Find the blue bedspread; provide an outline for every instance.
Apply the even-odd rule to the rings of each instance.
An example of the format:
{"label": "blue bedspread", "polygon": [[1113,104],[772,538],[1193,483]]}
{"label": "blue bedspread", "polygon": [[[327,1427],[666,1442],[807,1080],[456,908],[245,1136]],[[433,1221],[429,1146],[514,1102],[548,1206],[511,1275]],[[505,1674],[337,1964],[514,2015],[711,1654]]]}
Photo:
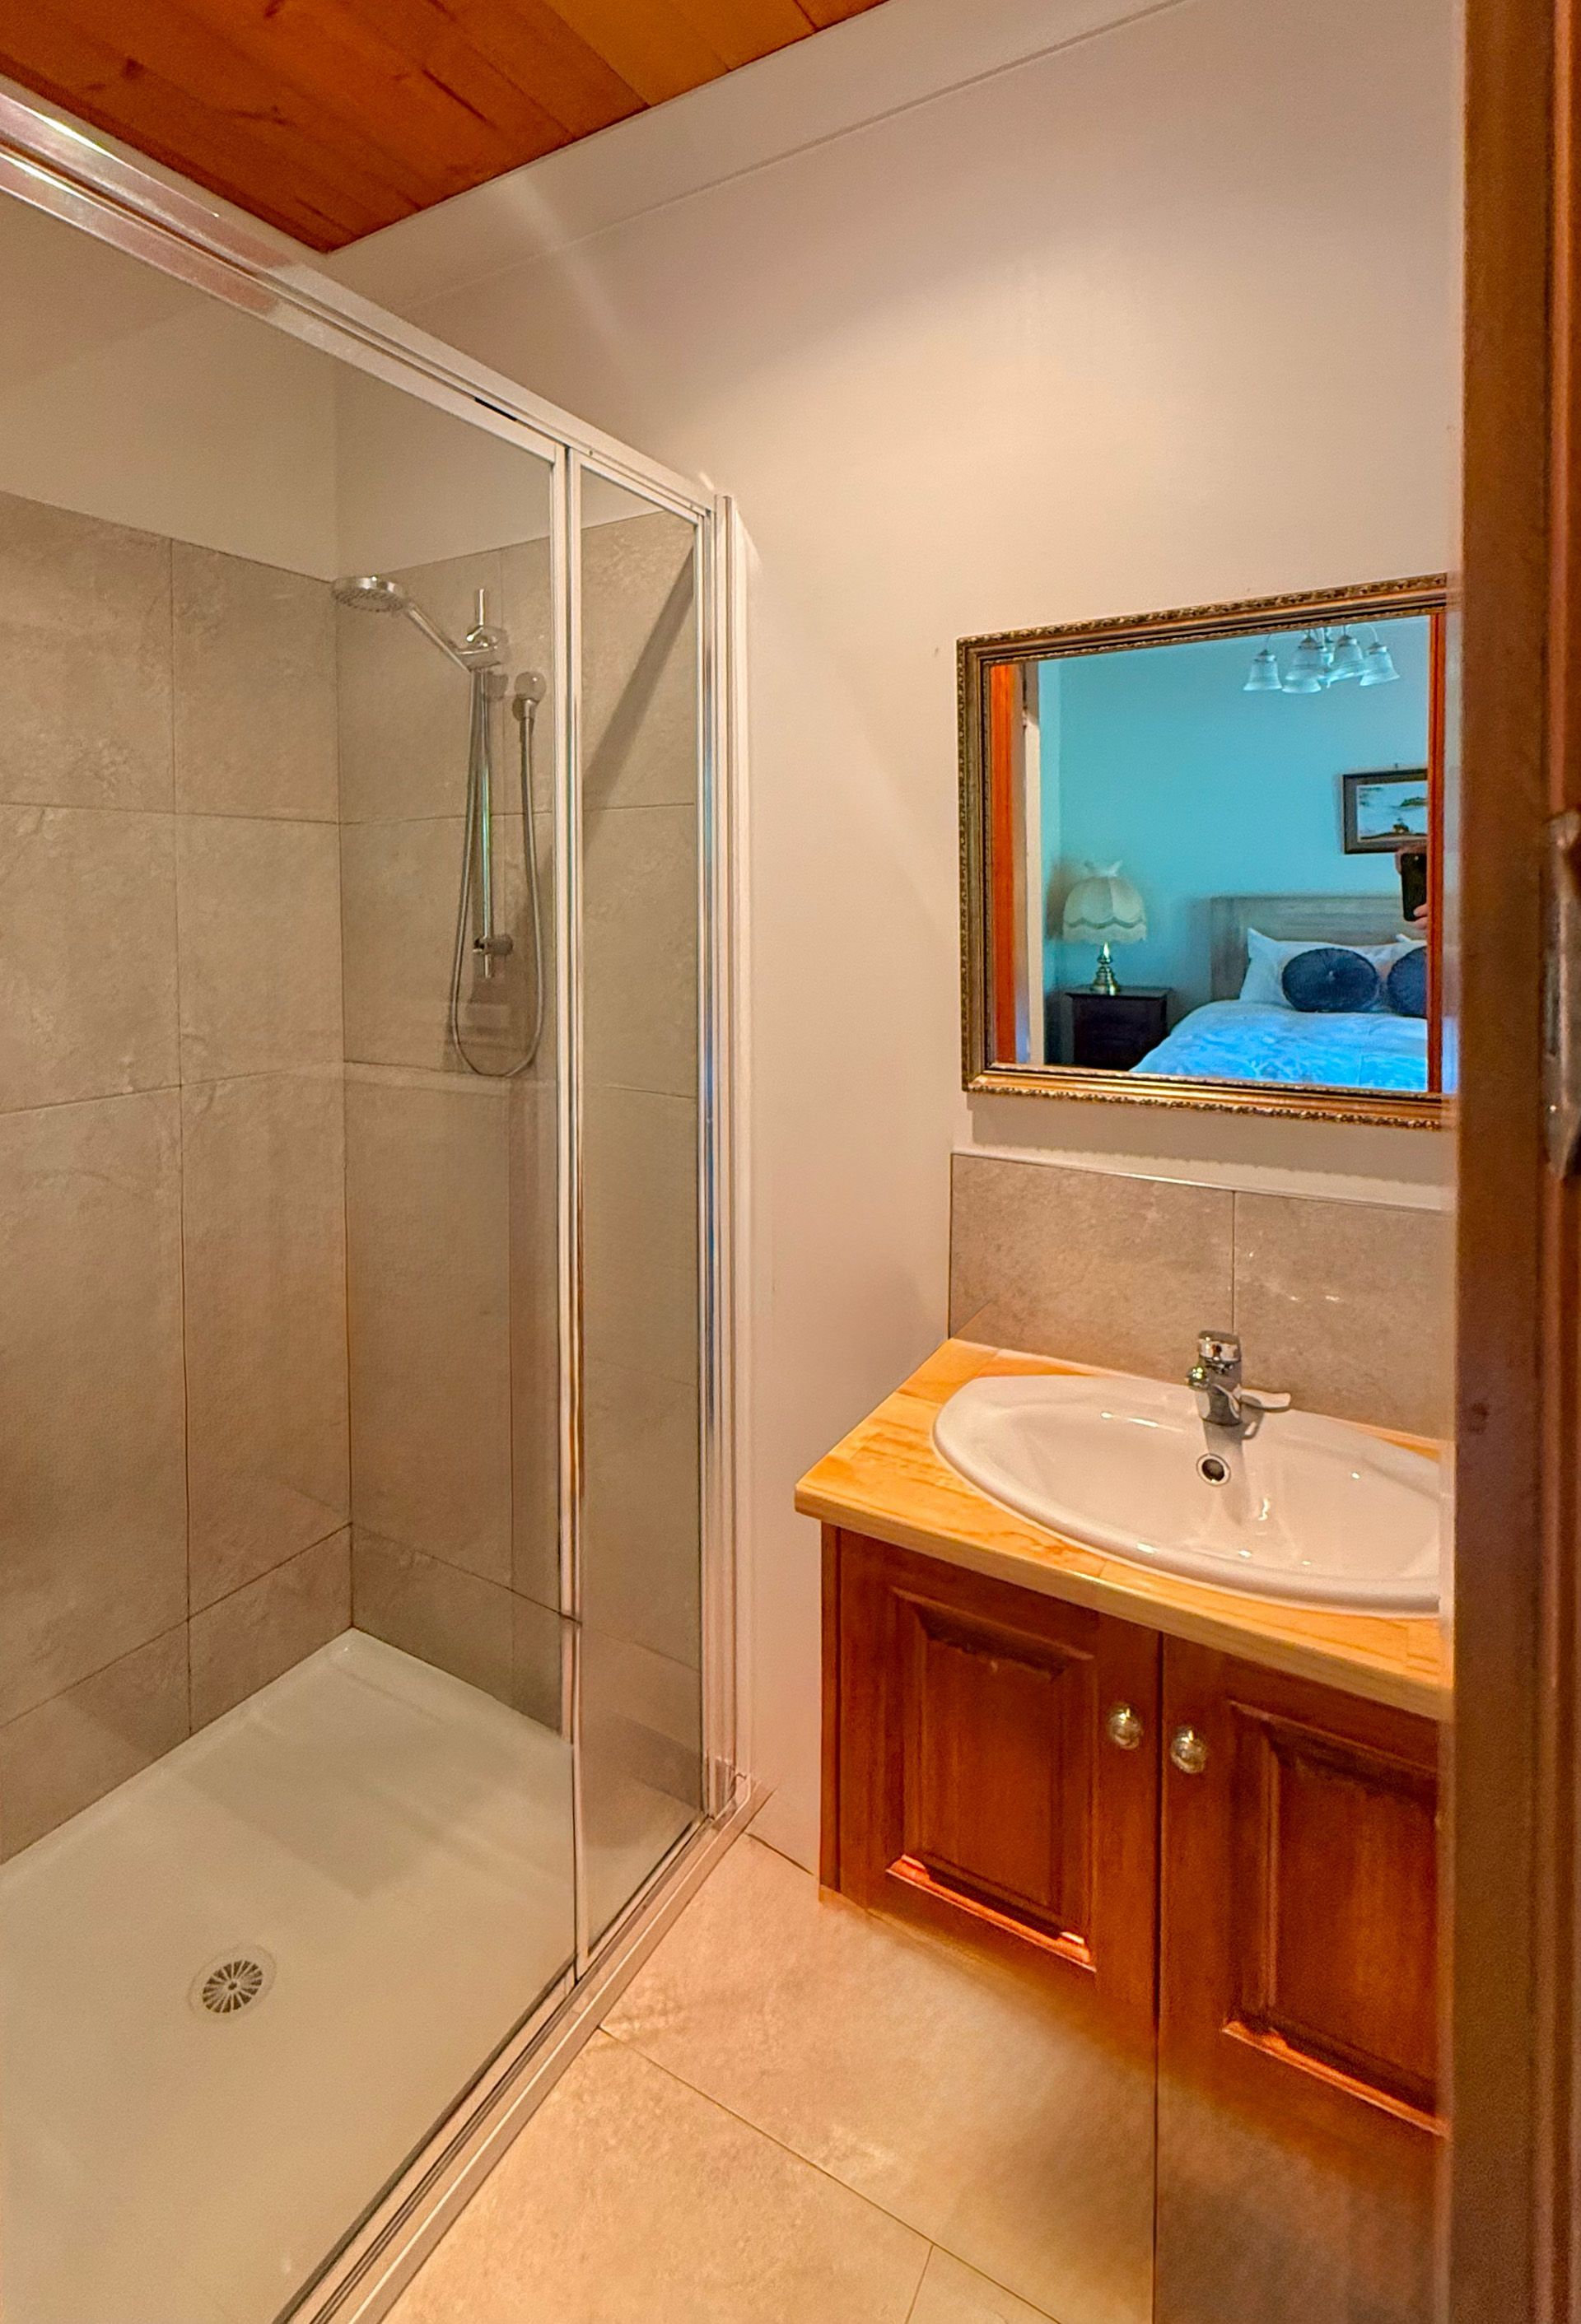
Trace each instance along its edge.
{"label": "blue bedspread", "polygon": [[1308,1013],[1261,1002],[1212,1001],[1192,1011],[1133,1070],[1136,1074],[1421,1092],[1427,1087],[1427,1025],[1425,1019],[1402,1017],[1391,1011]]}

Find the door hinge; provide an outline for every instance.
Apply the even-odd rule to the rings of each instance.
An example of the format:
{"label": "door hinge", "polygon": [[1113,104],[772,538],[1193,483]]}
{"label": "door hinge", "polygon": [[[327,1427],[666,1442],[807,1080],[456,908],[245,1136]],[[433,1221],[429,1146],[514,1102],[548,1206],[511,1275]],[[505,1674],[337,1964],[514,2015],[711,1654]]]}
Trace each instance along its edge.
{"label": "door hinge", "polygon": [[1581,1160],[1581,811],[1568,808],[1548,824],[1543,1012],[1544,1038],[1544,1098],[1548,1157],[1550,1168],[1560,1179],[1574,1176]]}

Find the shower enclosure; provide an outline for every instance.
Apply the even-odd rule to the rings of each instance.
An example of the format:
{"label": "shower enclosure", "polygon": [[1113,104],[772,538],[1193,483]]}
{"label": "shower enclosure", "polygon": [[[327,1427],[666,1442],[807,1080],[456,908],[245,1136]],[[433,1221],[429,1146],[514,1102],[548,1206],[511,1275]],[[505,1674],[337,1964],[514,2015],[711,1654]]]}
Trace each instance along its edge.
{"label": "shower enclosure", "polygon": [[374,2318],[748,1805],[736,1743],[732,1462],[729,517],[724,503],[358,301],[32,108],[0,96],[0,297],[31,323],[0,362],[0,2310],[8,2324],[248,2324]]}

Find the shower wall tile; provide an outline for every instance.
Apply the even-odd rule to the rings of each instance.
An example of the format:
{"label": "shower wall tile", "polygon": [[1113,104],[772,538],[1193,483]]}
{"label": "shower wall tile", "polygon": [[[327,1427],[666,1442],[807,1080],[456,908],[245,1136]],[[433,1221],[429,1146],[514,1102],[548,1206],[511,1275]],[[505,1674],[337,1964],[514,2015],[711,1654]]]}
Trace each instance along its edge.
{"label": "shower wall tile", "polygon": [[564,1651],[571,1628],[554,1609],[513,1592],[513,1704],[522,1714],[559,1733],[567,1733],[569,1707],[564,1686],[566,1669]]}
{"label": "shower wall tile", "polygon": [[685,806],[615,807],[587,816],[584,838],[584,1000],[587,1068],[590,1079],[678,1095],[693,1095],[697,1086],[697,1016],[698,856],[696,810]]}
{"label": "shower wall tile", "polygon": [[510,1108],[510,1298],[513,1508],[512,1588],[544,1606],[558,1607],[559,1595],[558,1500],[559,1443],[559,1254],[557,1102],[553,1087],[523,1077],[512,1090]]}
{"label": "shower wall tile", "polygon": [[0,809],[0,1106],[27,1108],[174,1084],[177,1076],[176,889],[170,816],[23,806]]}
{"label": "shower wall tile", "polygon": [[677,1664],[696,1667],[699,1657],[700,1605],[698,1398],[696,1388],[615,1362],[588,1360],[585,1388],[586,1501],[584,1522],[585,1610],[588,1624],[615,1638],[652,1649]]}
{"label": "shower wall tile", "polygon": [[952,1331],[975,1339],[1139,1373],[1173,1377],[1189,1365],[1200,1329],[1223,1323],[1232,1311],[1234,1195],[1226,1190],[957,1152],[952,1158],[950,1323]]}
{"label": "shower wall tile", "polygon": [[340,1062],[343,1049],[337,831],[330,825],[252,818],[185,816],[177,825],[182,1079],[195,1082]]}
{"label": "shower wall tile", "polygon": [[1200,1329],[1225,1323],[1244,1338],[1249,1378],[1312,1410],[1428,1435],[1448,1434],[1453,1277],[1451,1222],[1447,1213],[1397,1206],[1230,1191],[957,1152],[952,1163],[950,1329],[969,1338],[1169,1379],[1182,1376]]}
{"label": "shower wall tile", "polygon": [[345,1528],[192,1617],[190,1626],[191,1723],[195,1731],[254,1693],[351,1626],[350,1533]]}
{"label": "shower wall tile", "polygon": [[698,734],[696,622],[692,528],[685,520],[663,512],[585,528],[582,539],[583,591],[583,706],[587,751],[583,791],[589,812],[613,807],[691,803],[697,798]]}
{"label": "shower wall tile", "polygon": [[[335,614],[339,678],[338,714],[341,807],[345,822],[460,815],[465,812],[469,688],[467,677],[403,617],[337,605]],[[393,575],[445,633],[458,639],[473,625],[477,589],[487,591],[491,621],[503,604],[501,553],[493,551],[402,569]]]}
{"label": "shower wall tile", "polygon": [[533,798],[536,811],[546,813],[552,807],[554,766],[552,678],[556,655],[551,594],[550,542],[545,538],[506,546],[502,554],[505,618],[512,640],[511,670],[537,670],[549,689],[537,715]]}
{"label": "shower wall tile", "polygon": [[192,812],[335,821],[338,811],[334,605],[327,582],[178,540],[173,547],[174,761],[177,807]]}
{"label": "shower wall tile", "polygon": [[167,809],[171,806],[171,544],[162,538],[8,494],[0,494],[0,801],[121,809]]}
{"label": "shower wall tile", "polygon": [[0,1857],[10,1858],[173,1748],[189,1733],[187,1631],[182,1623],[0,1728]]}
{"label": "shower wall tile", "polygon": [[698,1370],[697,1177],[698,1111],[695,1100],[596,1085],[586,1093],[584,1111],[585,1337],[589,1361],[613,1361],[690,1387]]}
{"label": "shower wall tile", "polygon": [[1428,1435],[1447,1435],[1451,1427],[1453,1222],[1445,1213],[1255,1194],[1235,1194],[1235,1327],[1244,1341],[1249,1378],[1268,1388],[1289,1390],[1299,1405],[1341,1417]]}
{"label": "shower wall tile", "polygon": [[[346,1054],[350,1061],[467,1074],[449,1039],[449,1001],[466,822],[459,816],[347,825],[341,837]],[[496,890],[501,931],[512,934],[515,946],[492,979],[480,978],[469,953],[464,975],[462,1029],[469,1052],[488,1073],[508,1074],[532,1039],[533,987],[531,925],[525,911],[524,826],[520,815],[495,816]],[[545,855],[539,871],[547,965],[552,958],[551,865]]]}
{"label": "shower wall tile", "polygon": [[186,1614],[185,1478],[180,1288],[179,1096],[172,1090],[0,1117],[0,1374],[8,1383],[0,1422],[0,1720],[33,1708],[179,1623]]}
{"label": "shower wall tile", "polygon": [[188,1388],[190,1603],[196,1611],[345,1525],[349,1516],[344,1181],[344,1095],[340,1068],[329,1067],[319,1077],[264,1077],[191,1086],[182,1092],[184,1296]]}
{"label": "shower wall tile", "polygon": [[504,1585],[511,1580],[509,1088],[455,1076],[448,1082],[364,1078],[355,1068],[347,1088],[347,1196],[354,1512],[359,1526]]}
{"label": "shower wall tile", "polygon": [[514,1600],[510,1590],[400,1544],[385,1540],[358,1526],[353,1535],[353,1620],[356,1628],[509,1703],[514,1702]]}

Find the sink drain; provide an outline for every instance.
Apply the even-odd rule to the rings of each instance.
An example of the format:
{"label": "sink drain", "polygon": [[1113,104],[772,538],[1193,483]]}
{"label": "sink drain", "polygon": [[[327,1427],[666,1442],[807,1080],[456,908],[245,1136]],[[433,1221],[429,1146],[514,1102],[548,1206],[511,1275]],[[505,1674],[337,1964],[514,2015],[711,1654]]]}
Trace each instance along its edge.
{"label": "sink drain", "polygon": [[275,1965],[271,1956],[259,1946],[232,1948],[218,1955],[197,1973],[189,1990],[191,2006],[200,2013],[222,2018],[232,2017],[253,2007],[265,1997],[273,1981]]}
{"label": "sink drain", "polygon": [[1220,1485],[1227,1481],[1230,1472],[1227,1463],[1220,1456],[1214,1454],[1205,1454],[1197,1461],[1198,1474],[1207,1481],[1214,1485]]}

